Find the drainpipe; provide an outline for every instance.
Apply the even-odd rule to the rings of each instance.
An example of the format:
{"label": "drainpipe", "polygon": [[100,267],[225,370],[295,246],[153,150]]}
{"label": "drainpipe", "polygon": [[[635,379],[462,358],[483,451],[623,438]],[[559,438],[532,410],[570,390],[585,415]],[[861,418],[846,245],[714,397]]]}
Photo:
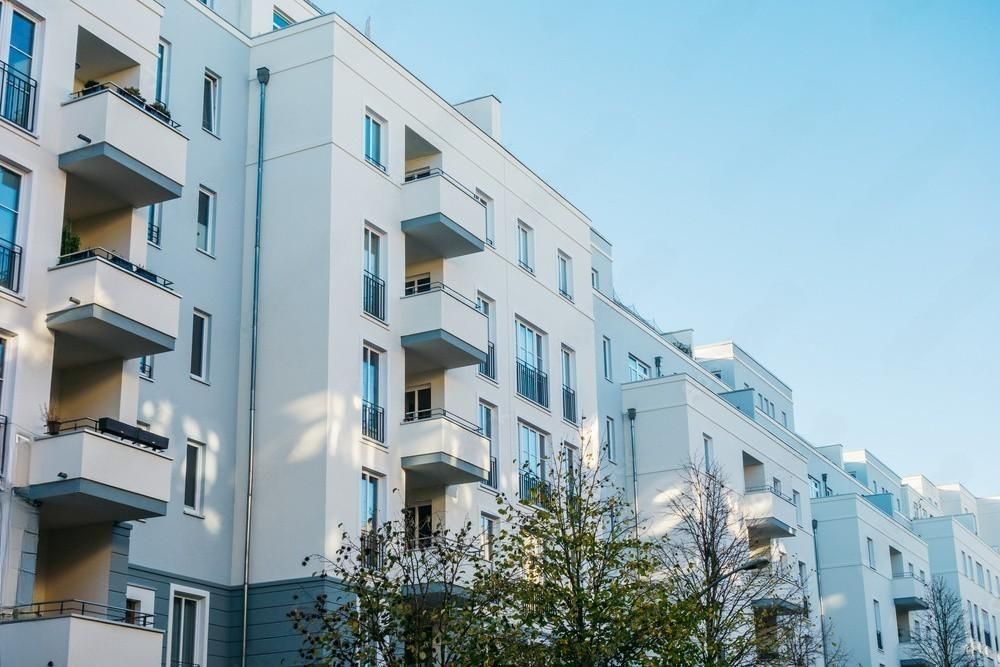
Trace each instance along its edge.
{"label": "drainpipe", "polygon": [[252,287],[251,320],[251,340],[249,382],[248,451],[247,482],[242,601],[241,666],[246,667],[247,661],[249,574],[252,523],[252,501],[254,468],[256,391],[256,379],[258,344],[259,290],[260,280],[260,256],[262,216],[264,142],[264,132],[266,89],[270,75],[269,68],[261,67],[257,69],[256,77],[259,84],[259,107],[256,179],[255,229]]}
{"label": "drainpipe", "polygon": [[818,535],[818,520],[812,519],[811,524],[813,532],[813,537],[814,557],[816,565],[816,575],[818,602],[820,617],[820,627],[823,657],[823,661],[824,665],[828,664],[827,647],[827,631],[824,622],[824,611],[822,589],[821,581],[819,571],[820,567],[819,560]]}
{"label": "drainpipe", "polygon": [[634,526],[636,540],[639,536],[639,522],[638,511],[637,488],[636,440],[635,429],[636,408],[628,408],[627,414],[630,424],[631,458],[633,493],[633,507],[635,527]]}

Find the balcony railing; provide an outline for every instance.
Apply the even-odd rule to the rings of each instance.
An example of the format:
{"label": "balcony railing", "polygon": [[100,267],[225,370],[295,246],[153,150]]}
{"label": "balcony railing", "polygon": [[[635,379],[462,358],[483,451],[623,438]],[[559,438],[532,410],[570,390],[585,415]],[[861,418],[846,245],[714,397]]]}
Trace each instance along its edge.
{"label": "balcony railing", "polygon": [[479,364],[479,374],[490,379],[495,381],[497,379],[496,370],[496,362],[495,345],[493,342],[489,342],[487,352],[487,360]]}
{"label": "balcony railing", "polygon": [[380,443],[384,443],[385,421],[384,409],[380,406],[374,404],[367,401],[362,401],[361,415],[362,423],[362,432],[365,437],[373,439]]}
{"label": "balcony railing", "polygon": [[365,312],[380,320],[385,321],[385,282],[377,276],[365,270],[363,277],[363,307]]}
{"label": "balcony railing", "polygon": [[106,620],[126,623],[142,627],[153,627],[154,621],[154,614],[135,611],[82,600],[70,599],[68,600],[37,602],[0,609],[0,623],[77,615]]}
{"label": "balcony railing", "polygon": [[442,408],[435,408],[431,409],[423,409],[405,413],[403,422],[407,423],[437,418],[445,419],[471,432],[482,435],[482,429],[476,424]]}
{"label": "balcony railing", "polygon": [[364,566],[370,569],[379,568],[383,564],[385,555],[385,545],[381,535],[378,531],[362,531],[359,542],[359,559]]}
{"label": "balcony railing", "polygon": [[0,85],[3,97],[0,101],[0,114],[7,120],[21,127],[30,132],[34,132],[35,107],[37,88],[36,80],[14,69],[5,62],[0,61]]}
{"label": "balcony railing", "polygon": [[12,292],[18,292],[20,287],[21,264],[22,248],[11,242],[0,238],[0,286]]}
{"label": "balcony railing", "polygon": [[776,497],[783,500],[789,504],[794,506],[794,500],[780,491],[769,485],[765,485],[761,486],[745,487],[745,494],[762,493],[770,493]]}
{"label": "balcony railing", "polygon": [[521,502],[534,505],[542,505],[546,503],[551,493],[550,484],[540,476],[527,470],[521,470],[520,475],[520,493],[519,495]]}
{"label": "balcony railing", "polygon": [[548,381],[547,374],[539,369],[521,360],[517,360],[516,366],[517,382],[517,392],[522,396],[546,408],[549,408]]}
{"label": "balcony railing", "polygon": [[562,391],[563,419],[571,423],[575,424],[577,420],[576,399],[575,391],[571,388],[564,385]]}
{"label": "balcony railing", "polygon": [[95,247],[60,256],[57,263],[61,266],[93,258],[101,258],[128,272],[133,274],[140,278],[172,291],[173,283],[142,267],[112,252],[100,247]]}
{"label": "balcony railing", "polygon": [[496,456],[490,456],[490,464],[489,473],[486,485],[493,489],[497,489],[499,480],[498,471],[498,462]]}
{"label": "balcony railing", "polygon": [[149,215],[154,216],[149,219],[147,223],[147,242],[157,246],[160,246],[161,236],[161,227],[159,221],[155,217],[155,212]]}
{"label": "balcony railing", "polygon": [[89,430],[116,437],[134,444],[161,452],[167,450],[169,443],[168,438],[109,417],[95,418],[80,418],[63,421],[51,421],[47,423],[47,431],[49,435],[54,436],[85,430]]}
{"label": "balcony railing", "polygon": [[7,459],[6,451],[8,418],[4,415],[0,415],[0,480],[6,477],[5,463]]}
{"label": "balcony railing", "polygon": [[133,105],[154,119],[176,130],[180,128],[180,124],[172,120],[170,114],[161,103],[147,103],[145,99],[111,82],[104,82],[71,93],[71,99],[77,99],[105,91],[112,93]]}

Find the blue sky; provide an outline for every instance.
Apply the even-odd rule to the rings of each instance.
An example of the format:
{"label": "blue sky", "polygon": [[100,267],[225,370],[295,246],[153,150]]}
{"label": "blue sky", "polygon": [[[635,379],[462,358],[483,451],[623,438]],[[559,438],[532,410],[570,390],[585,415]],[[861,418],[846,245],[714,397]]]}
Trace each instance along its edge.
{"label": "blue sky", "polygon": [[370,15],[376,43],[452,102],[494,92],[503,102],[504,144],[580,208],[615,245],[616,285],[622,296],[669,329],[693,327],[698,342],[734,339],[795,389],[797,430],[816,444],[842,443],[851,448],[869,447],[900,474],[923,472],[936,482],[963,481],[978,495],[1000,495],[1000,406],[989,383],[1000,376],[1000,260],[1000,2],[679,3],[503,2],[329,0],[323,4],[361,27]]}

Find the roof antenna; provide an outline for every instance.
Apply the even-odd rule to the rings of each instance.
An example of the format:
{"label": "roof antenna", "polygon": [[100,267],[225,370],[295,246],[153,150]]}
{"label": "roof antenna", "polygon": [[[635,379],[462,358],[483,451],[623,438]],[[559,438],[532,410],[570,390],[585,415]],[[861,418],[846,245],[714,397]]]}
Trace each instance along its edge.
{"label": "roof antenna", "polygon": [[367,39],[372,40],[372,20],[371,16],[368,16],[365,21],[364,34]]}

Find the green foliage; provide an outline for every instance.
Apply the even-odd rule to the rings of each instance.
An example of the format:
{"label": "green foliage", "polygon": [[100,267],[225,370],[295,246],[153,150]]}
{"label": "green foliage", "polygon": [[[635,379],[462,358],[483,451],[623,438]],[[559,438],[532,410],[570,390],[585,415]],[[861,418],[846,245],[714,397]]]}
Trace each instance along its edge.
{"label": "green foliage", "polygon": [[81,243],[81,239],[79,235],[75,234],[72,230],[69,225],[64,225],[62,229],[61,244],[60,255],[68,255],[79,251]]}

